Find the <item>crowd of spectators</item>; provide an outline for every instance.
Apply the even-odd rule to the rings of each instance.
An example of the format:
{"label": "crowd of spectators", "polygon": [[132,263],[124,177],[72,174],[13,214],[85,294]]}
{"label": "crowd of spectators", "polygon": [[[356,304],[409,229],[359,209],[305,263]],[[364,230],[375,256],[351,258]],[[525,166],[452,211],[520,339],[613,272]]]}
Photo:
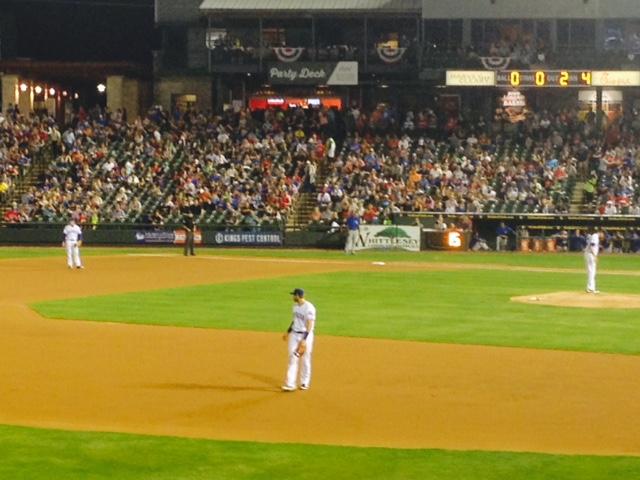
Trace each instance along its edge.
{"label": "crowd of spectators", "polygon": [[640,157],[638,127],[623,117],[610,122],[592,113],[568,109],[524,113],[516,123],[508,112],[499,109],[491,122],[464,112],[445,113],[429,108],[403,112],[382,104],[368,112],[352,106],[344,111],[314,109],[269,110],[257,114],[246,109],[215,114],[191,111],[170,114],[156,107],[143,118],[128,123],[125,111],[80,111],[72,124],[60,132],[51,118],[27,117],[12,111],[2,116],[0,153],[3,185],[28,165],[34,149],[50,141],[56,154],[38,185],[26,191],[5,215],[5,221],[64,221],[70,214],[82,223],[138,222],[159,225],[178,222],[183,213],[192,212],[201,224],[252,226],[282,225],[301,191],[314,194],[317,204],[308,221],[313,225],[334,226],[343,224],[348,212],[355,211],[365,223],[386,223],[401,211],[461,212],[560,213],[569,212],[571,188],[578,177],[586,177],[584,196],[591,213],[640,215],[640,200],[637,186]]}
{"label": "crowd of spectators", "polygon": [[127,122],[125,112],[81,111],[72,125],[65,129],[55,142],[56,156],[47,169],[39,185],[28,190],[5,216],[6,221],[61,221],[71,215],[82,223],[122,222],[131,221],[161,225],[166,222],[177,222],[185,212],[191,212],[203,223],[252,226],[282,225],[300,189],[314,189],[310,183],[303,183],[304,177],[324,154],[325,145],[320,135],[328,135],[337,127],[334,112],[312,110],[268,111],[258,119],[247,110],[216,115],[194,112],[171,115],[155,107],[143,120]]}
{"label": "crowd of spectators", "polygon": [[[399,211],[428,211],[452,213],[466,212],[499,211],[530,213],[565,213],[569,212],[571,188],[576,179],[587,174],[592,165],[598,162],[598,149],[616,148],[607,139],[606,130],[598,126],[595,116],[569,109],[525,113],[521,121],[513,123],[508,113],[499,110],[491,123],[465,114],[443,119],[430,109],[402,114],[381,105],[368,116],[354,108],[346,114],[346,124],[350,134],[341,153],[329,167],[325,182],[318,194],[317,209],[312,216],[311,221],[329,223],[344,216],[349,209],[356,209],[367,223],[381,223]],[[601,196],[615,191],[617,203],[623,197],[636,210],[639,203],[636,189],[638,162],[635,151],[626,150],[626,169],[612,171],[612,161],[607,161],[607,175],[595,180]]]}
{"label": "crowd of spectators", "polygon": [[18,107],[10,106],[6,112],[0,112],[0,205],[8,198],[17,179],[25,174],[31,165],[35,153],[51,139],[56,137],[59,133],[53,120],[46,116],[31,115],[27,116],[20,114]]}

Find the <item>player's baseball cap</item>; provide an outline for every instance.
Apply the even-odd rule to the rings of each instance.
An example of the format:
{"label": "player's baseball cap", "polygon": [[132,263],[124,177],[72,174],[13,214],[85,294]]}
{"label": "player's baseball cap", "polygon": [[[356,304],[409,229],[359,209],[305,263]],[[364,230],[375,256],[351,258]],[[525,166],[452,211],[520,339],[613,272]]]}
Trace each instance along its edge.
{"label": "player's baseball cap", "polygon": [[291,295],[295,295],[299,297],[304,297],[304,290],[300,288],[296,288],[291,292],[290,293]]}

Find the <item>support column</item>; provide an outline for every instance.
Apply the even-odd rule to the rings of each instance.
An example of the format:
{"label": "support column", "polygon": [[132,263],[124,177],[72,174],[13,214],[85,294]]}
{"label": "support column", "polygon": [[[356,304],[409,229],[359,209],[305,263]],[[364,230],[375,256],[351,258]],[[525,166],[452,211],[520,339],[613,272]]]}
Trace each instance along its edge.
{"label": "support column", "polygon": [[605,34],[605,23],[603,19],[596,19],[595,22],[595,45],[591,46],[598,51],[604,50]]}
{"label": "support column", "polygon": [[[207,43],[207,50],[208,66],[208,70],[209,74],[211,74],[212,68],[212,50],[213,49],[209,48],[207,40],[204,41]],[[211,17],[209,14],[207,17],[208,26],[208,30],[206,34],[208,40],[209,31],[211,28]]]}
{"label": "support column", "polygon": [[[2,74],[4,75],[0,75],[2,92],[2,100],[1,111],[6,112],[10,105],[19,104],[19,97],[20,93],[18,84],[19,80],[17,75]],[[21,112],[25,114],[29,112]],[[28,95],[28,92],[24,93]]]}
{"label": "support column", "polygon": [[465,48],[472,44],[472,32],[471,19],[462,19],[462,43]]}
{"label": "support column", "polygon": [[557,28],[557,24],[558,20],[557,19],[553,19],[551,20],[550,21],[550,35],[551,49],[554,53],[555,52],[557,51],[558,43]]}
{"label": "support column", "polygon": [[364,71],[366,72],[368,69],[368,20],[367,16],[364,16],[364,46],[363,50],[364,56]]}
{"label": "support column", "polygon": [[316,31],[315,16],[311,16],[311,46],[313,54],[311,60],[314,61],[317,59],[316,42]]}
{"label": "support column", "polygon": [[417,46],[417,50],[416,54],[417,56],[417,60],[418,72],[422,72],[423,55],[424,49],[424,45],[422,27],[423,21],[421,17],[416,18],[416,30]]}
{"label": "support column", "polygon": [[263,27],[263,20],[261,16],[258,20],[259,24],[259,71],[262,72],[263,70],[263,62],[264,50]]}
{"label": "support column", "polygon": [[[106,83],[107,107],[111,112],[115,112],[119,109],[125,108],[124,103],[124,76],[119,76],[113,75],[107,77]],[[130,121],[136,118],[131,116],[132,112],[127,111]]]}
{"label": "support column", "polygon": [[598,130],[601,130],[603,126],[604,115],[603,106],[603,87],[596,87],[596,126]]}

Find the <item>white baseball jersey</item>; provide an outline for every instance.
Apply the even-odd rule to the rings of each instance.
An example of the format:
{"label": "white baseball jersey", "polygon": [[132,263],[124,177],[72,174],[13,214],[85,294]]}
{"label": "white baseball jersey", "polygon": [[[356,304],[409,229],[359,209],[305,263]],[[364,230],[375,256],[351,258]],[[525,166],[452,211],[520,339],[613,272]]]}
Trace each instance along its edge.
{"label": "white baseball jersey", "polygon": [[600,239],[598,233],[594,233],[592,234],[588,234],[586,237],[587,244],[585,250],[586,253],[590,253],[597,256],[599,252],[599,245]]}
{"label": "white baseball jersey", "polygon": [[305,300],[301,305],[295,304],[293,308],[293,323],[292,330],[295,332],[303,332],[307,331],[307,321],[312,321],[312,329],[310,333],[313,331],[313,327],[315,324],[316,314],[316,310],[313,304]]}
{"label": "white baseball jersey", "polygon": [[77,225],[71,225],[69,224],[64,227],[63,233],[66,242],[76,242],[82,238],[82,233],[81,228]]}

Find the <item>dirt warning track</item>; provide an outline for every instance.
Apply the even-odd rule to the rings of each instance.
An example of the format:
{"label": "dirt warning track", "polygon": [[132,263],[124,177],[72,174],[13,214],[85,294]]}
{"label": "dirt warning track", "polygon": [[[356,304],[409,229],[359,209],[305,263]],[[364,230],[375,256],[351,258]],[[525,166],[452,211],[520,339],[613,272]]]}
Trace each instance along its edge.
{"label": "dirt warning track", "polygon": [[[550,452],[554,453],[640,455],[640,383],[640,357],[616,355],[343,338],[319,336],[316,344],[314,383],[310,391],[287,394],[278,391],[284,373],[285,347],[278,334],[51,320],[42,319],[25,305],[34,301],[301,274],[299,265],[293,262],[171,257],[121,257],[91,258],[87,271],[67,271],[60,258],[0,261],[1,294],[0,423],[83,430],[112,431],[220,439],[369,446]],[[378,266],[348,262],[312,262],[304,266],[306,274],[346,270],[377,271]],[[305,419],[292,428],[290,418]],[[394,269],[417,267],[388,265]]]}

